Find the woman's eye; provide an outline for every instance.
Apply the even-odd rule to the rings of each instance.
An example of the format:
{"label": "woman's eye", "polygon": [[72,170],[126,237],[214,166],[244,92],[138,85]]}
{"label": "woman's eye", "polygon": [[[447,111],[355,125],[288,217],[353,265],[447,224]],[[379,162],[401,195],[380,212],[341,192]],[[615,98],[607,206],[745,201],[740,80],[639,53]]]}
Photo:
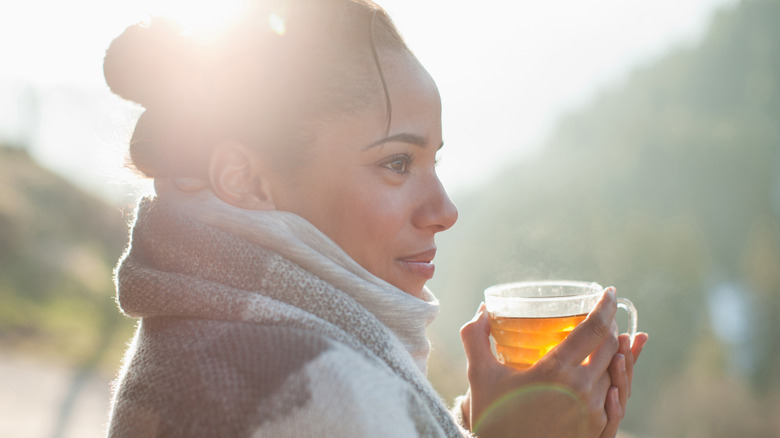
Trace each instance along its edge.
{"label": "woman's eye", "polygon": [[404,155],[399,155],[390,158],[389,160],[385,162],[385,167],[397,173],[405,174],[409,172],[409,168],[411,164],[411,157]]}

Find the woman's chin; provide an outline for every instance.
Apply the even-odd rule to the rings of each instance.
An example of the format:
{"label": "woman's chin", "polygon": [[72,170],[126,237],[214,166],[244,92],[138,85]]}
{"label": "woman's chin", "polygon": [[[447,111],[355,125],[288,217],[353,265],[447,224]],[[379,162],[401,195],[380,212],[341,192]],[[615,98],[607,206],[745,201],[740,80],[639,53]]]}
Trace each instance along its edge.
{"label": "woman's chin", "polygon": [[402,287],[397,285],[396,286],[404,292],[409,295],[422,299],[423,293],[424,283],[420,284],[407,284]]}

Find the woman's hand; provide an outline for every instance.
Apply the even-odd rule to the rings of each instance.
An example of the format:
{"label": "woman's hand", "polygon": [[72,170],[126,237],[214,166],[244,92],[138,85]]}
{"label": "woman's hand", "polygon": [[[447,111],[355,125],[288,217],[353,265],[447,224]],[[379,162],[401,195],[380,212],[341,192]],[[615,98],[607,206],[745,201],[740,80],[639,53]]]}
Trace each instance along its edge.
{"label": "woman's hand", "polygon": [[632,345],[628,334],[622,334],[618,336],[619,344],[618,353],[614,356],[609,370],[611,379],[613,386],[610,391],[618,390],[618,399],[619,403],[615,403],[614,398],[608,397],[607,404],[605,408],[610,421],[602,435],[605,437],[614,437],[617,432],[619,424],[624,416],[626,409],[627,401],[631,394],[631,387],[633,376],[633,368],[642,350],[648,339],[648,333],[637,333]]}
{"label": "woman's hand", "polygon": [[619,341],[614,317],[617,309],[614,289],[610,288],[589,316],[558,346],[528,370],[520,371],[501,364],[494,357],[490,348],[488,319],[483,305],[476,316],[460,330],[468,362],[468,376],[470,387],[462,407],[465,417],[469,421],[471,430],[482,438],[519,436],[528,437],[613,437],[623,417],[630,388],[634,358],[641,350],[647,335],[638,335],[632,351],[624,340]]}

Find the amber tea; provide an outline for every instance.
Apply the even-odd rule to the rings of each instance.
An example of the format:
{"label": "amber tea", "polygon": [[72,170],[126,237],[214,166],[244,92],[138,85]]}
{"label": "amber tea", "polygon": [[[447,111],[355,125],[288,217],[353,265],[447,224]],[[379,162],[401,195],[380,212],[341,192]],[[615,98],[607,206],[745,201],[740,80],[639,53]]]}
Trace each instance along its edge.
{"label": "amber tea", "polygon": [[[596,283],[561,281],[550,281],[546,282],[531,282],[511,283],[493,286],[485,290],[485,299],[496,355],[499,361],[519,369],[528,368],[554,348],[559,343],[580,323],[584,320],[602,296],[604,288]],[[629,334],[632,340],[636,332],[636,310],[629,300],[620,297],[617,304],[629,312]]]}
{"label": "amber tea", "polygon": [[523,318],[503,317],[490,315],[491,334],[494,339],[496,354],[501,362],[522,369],[529,367],[550,351],[559,343],[581,322],[586,318],[587,314],[545,318]]}

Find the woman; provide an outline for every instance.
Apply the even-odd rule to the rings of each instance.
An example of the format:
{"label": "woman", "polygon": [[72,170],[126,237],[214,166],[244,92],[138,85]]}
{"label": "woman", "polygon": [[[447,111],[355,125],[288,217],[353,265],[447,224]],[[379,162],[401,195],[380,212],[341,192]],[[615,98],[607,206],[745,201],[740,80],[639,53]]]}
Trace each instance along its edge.
{"label": "woman", "polygon": [[[140,200],[129,246],[116,271],[118,299],[124,313],[142,319],[117,383],[109,427],[109,436],[224,436],[455,437],[478,433],[482,436],[509,436],[507,430],[529,436],[614,436],[625,409],[633,364],[644,338],[632,350],[614,334],[615,292],[607,293],[591,317],[547,358],[525,373],[499,365],[490,352],[484,308],[461,330],[469,364],[470,389],[450,413],[425,377],[429,345],[424,330],[437,313],[437,300],[424,286],[434,273],[435,235],[453,226],[458,214],[435,174],[436,154],[442,143],[440,99],[435,84],[407,47],[383,10],[364,0],[301,0],[253,3],[253,8],[216,41],[202,41],[194,34],[186,37],[170,23],[158,20],[128,28],[108,49],[104,66],[107,82],[114,92],[145,107],[130,144],[131,165],[154,181],[156,195]],[[517,388],[537,388],[540,382],[553,387],[533,392],[539,396],[505,397]]]}

